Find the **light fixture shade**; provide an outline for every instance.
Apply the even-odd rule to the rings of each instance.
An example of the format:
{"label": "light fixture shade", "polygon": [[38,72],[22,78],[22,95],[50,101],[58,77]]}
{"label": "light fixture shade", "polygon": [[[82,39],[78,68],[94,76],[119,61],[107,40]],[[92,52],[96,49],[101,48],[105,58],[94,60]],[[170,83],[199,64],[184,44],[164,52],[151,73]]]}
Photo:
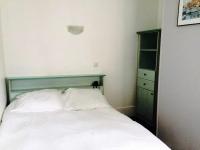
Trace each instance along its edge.
{"label": "light fixture shade", "polygon": [[72,33],[70,34],[78,35],[82,33],[83,33],[84,30],[84,26],[68,25],[70,26],[67,26],[68,32]]}

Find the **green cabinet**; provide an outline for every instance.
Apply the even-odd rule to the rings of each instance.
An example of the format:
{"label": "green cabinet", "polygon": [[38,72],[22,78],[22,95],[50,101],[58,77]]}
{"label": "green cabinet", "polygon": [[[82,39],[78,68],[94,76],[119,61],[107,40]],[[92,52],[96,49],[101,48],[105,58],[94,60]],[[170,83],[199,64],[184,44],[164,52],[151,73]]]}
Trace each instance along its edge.
{"label": "green cabinet", "polygon": [[157,29],[155,30],[154,30],[138,32],[139,41],[138,60],[137,80],[136,105],[136,120],[145,126],[154,133],[156,133],[157,115],[157,94],[159,66],[160,43],[161,30]]}

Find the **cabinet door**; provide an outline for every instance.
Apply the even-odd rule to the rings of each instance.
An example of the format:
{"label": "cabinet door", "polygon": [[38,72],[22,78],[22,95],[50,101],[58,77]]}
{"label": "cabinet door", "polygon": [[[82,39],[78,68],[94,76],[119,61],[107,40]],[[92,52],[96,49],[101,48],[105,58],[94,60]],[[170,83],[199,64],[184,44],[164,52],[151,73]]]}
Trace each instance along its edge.
{"label": "cabinet door", "polygon": [[145,99],[144,90],[143,88],[137,87],[137,95],[136,110],[136,114],[140,116],[145,117],[146,111],[146,104],[144,103],[146,103]]}
{"label": "cabinet door", "polygon": [[153,107],[154,99],[154,95],[153,91],[151,91],[144,89],[140,87],[138,87],[137,90],[137,101],[136,112],[139,116],[144,117],[141,119],[147,120],[145,121],[152,122],[153,120]]}
{"label": "cabinet door", "polygon": [[154,121],[153,120],[153,111],[154,107],[153,109],[154,103],[154,95],[153,91],[146,91],[146,119],[150,122]]}

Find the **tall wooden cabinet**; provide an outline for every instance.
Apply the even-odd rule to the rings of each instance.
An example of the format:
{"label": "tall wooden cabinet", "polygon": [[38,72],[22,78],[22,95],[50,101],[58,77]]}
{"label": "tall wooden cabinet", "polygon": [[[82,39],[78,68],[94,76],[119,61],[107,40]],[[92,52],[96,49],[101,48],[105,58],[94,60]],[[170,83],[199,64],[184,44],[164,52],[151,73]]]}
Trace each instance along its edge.
{"label": "tall wooden cabinet", "polygon": [[155,134],[156,134],[157,114],[157,98],[158,82],[159,64],[160,44],[161,30],[159,29],[155,29],[157,30],[153,30],[137,32],[139,41],[138,60],[137,78],[136,107],[136,120],[142,124]]}

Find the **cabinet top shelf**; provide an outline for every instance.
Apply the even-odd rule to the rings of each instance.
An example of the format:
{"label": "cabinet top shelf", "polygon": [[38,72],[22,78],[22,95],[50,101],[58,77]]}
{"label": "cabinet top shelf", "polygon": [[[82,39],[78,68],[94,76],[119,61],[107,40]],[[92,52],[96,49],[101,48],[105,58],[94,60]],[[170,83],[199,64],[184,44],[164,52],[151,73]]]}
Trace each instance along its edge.
{"label": "cabinet top shelf", "polygon": [[152,33],[157,32],[161,32],[161,29],[151,29],[153,30],[140,31],[137,32],[137,34]]}
{"label": "cabinet top shelf", "polygon": [[153,71],[156,72],[157,71],[156,67],[155,69],[151,69],[143,67],[138,67],[138,69],[143,70],[149,71]]}
{"label": "cabinet top shelf", "polygon": [[158,50],[156,49],[140,49],[140,51],[144,51],[148,52],[152,51],[150,52],[156,52]]}

